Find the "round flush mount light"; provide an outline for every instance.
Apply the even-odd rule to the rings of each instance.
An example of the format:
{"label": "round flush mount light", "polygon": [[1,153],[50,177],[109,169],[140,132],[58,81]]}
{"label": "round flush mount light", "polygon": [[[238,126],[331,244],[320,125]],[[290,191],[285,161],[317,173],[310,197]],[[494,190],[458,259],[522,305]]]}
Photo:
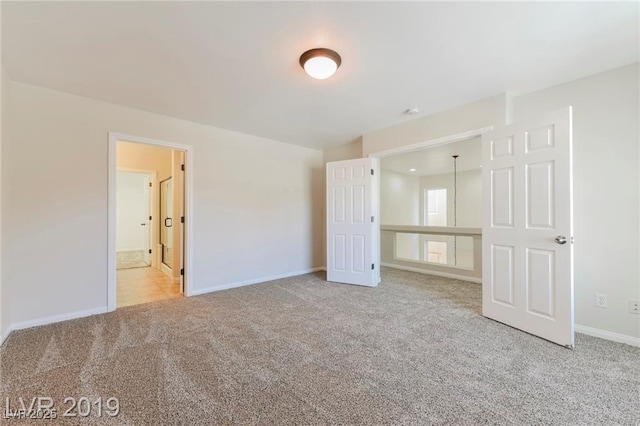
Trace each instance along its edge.
{"label": "round flush mount light", "polygon": [[318,79],[326,79],[333,75],[341,64],[341,58],[339,54],[331,49],[323,48],[316,48],[304,52],[300,57],[300,64],[307,74],[313,78]]}
{"label": "round flush mount light", "polygon": [[409,170],[410,172],[414,172],[417,170],[414,168],[410,168]]}
{"label": "round flush mount light", "polygon": [[412,108],[405,110],[403,113],[407,115],[416,115],[421,111],[417,108]]}

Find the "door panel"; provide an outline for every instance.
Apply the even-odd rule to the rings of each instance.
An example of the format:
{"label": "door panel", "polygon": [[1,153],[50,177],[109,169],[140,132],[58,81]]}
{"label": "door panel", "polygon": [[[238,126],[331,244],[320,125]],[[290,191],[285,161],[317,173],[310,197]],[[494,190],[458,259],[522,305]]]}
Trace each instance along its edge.
{"label": "door panel", "polygon": [[493,203],[492,210],[493,226],[498,227],[513,227],[513,167],[492,171],[492,190],[494,195],[492,198]]}
{"label": "door panel", "polygon": [[[560,344],[570,346],[574,345],[573,312],[572,180],[572,150],[571,107],[546,114],[538,119],[514,124],[483,135],[483,190],[486,195],[484,203],[483,244],[483,315]],[[555,241],[557,236],[564,236],[568,242],[562,245]]]}
{"label": "door panel", "polygon": [[514,258],[513,254],[514,248],[510,246],[493,245],[492,249],[493,253],[493,262],[492,266],[494,279],[492,297],[493,295],[493,301],[505,304],[509,306],[513,306],[514,300]]}
{"label": "door panel", "polygon": [[380,268],[375,243],[375,223],[371,220],[374,216],[375,180],[371,173],[375,166],[374,159],[361,159],[327,163],[327,280],[341,283],[374,286],[378,284],[376,268]]}

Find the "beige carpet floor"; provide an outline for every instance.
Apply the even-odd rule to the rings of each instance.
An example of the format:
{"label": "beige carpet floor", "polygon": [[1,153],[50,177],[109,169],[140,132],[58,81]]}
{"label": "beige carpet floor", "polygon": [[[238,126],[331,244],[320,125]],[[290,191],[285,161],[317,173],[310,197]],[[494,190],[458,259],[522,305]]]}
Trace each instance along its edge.
{"label": "beige carpet floor", "polygon": [[[617,424],[637,425],[640,420],[640,349],[578,334],[576,350],[569,350],[480,316],[481,292],[477,284],[388,269],[383,271],[383,282],[375,289],[326,283],[323,274],[312,274],[195,297],[169,300],[119,309],[112,313],[14,332],[0,350],[0,404],[4,407],[7,396],[13,405],[18,397],[51,396],[59,409],[65,397],[118,397],[121,413],[114,418],[96,416],[57,419],[57,423],[149,425],[274,424],[476,424],[552,425]],[[0,420],[10,424],[30,424],[26,422]]]}

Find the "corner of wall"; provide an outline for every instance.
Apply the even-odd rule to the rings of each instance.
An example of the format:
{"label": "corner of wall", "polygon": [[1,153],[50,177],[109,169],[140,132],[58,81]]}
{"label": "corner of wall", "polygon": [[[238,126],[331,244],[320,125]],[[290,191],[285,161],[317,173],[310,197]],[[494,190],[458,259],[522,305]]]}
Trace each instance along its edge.
{"label": "corner of wall", "polygon": [[363,152],[362,148],[363,144],[363,137],[361,136],[345,144],[323,150],[323,163],[326,164],[327,162],[354,159],[363,157]]}
{"label": "corner of wall", "polygon": [[3,260],[7,252],[4,248],[8,245],[5,241],[6,237],[4,230],[6,217],[5,212],[6,204],[4,200],[7,194],[5,188],[7,184],[7,180],[3,178],[7,170],[1,164],[6,161],[5,155],[6,145],[7,125],[9,121],[6,119],[8,112],[8,106],[10,98],[10,90],[11,80],[9,75],[0,62],[0,167],[0,345],[2,345],[11,331],[10,327],[11,319],[9,313],[9,307],[8,284],[5,278],[6,272],[3,266],[7,263]]}

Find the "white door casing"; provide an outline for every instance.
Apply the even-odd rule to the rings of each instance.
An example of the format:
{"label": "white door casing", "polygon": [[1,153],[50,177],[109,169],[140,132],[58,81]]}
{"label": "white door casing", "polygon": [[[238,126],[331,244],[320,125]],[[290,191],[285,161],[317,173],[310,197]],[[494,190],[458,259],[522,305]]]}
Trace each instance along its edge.
{"label": "white door casing", "polygon": [[483,315],[561,345],[574,347],[573,295],[572,157],[572,109],[568,107],[544,115],[538,119],[518,123],[486,133],[482,139],[482,175],[484,200],[483,215]]}
{"label": "white door casing", "polygon": [[141,224],[143,228],[144,251],[143,256],[144,261],[147,265],[151,265],[151,253],[148,253],[152,246],[151,237],[151,220],[150,220],[152,208],[151,203],[151,193],[152,177],[151,175],[147,175],[144,182],[144,197],[146,208],[144,216],[141,218],[142,222]]}
{"label": "white door casing", "polygon": [[378,225],[376,196],[377,192],[377,178],[374,174],[376,170],[377,160],[372,157],[352,160],[332,162],[326,164],[327,216],[327,281],[373,287],[379,283],[379,254],[375,229]]}

